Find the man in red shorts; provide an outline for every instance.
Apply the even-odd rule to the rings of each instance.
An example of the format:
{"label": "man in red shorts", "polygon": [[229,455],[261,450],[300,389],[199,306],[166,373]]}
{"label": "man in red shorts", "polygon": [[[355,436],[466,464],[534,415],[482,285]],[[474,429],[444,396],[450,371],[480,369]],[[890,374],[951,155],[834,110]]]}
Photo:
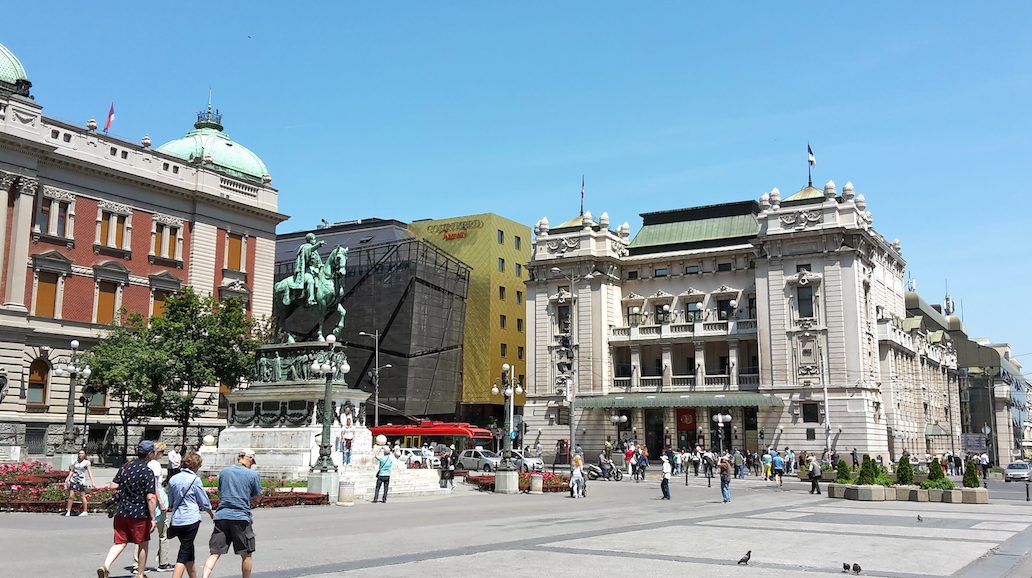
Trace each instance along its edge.
{"label": "man in red shorts", "polygon": [[138,578],[144,578],[150,534],[155,528],[156,487],[154,474],[146,463],[155,456],[155,447],[152,441],[144,440],[139,443],[137,451],[137,459],[124,465],[115,476],[112,485],[118,488],[119,496],[118,504],[114,519],[114,544],[110,549],[103,565],[97,569],[97,578],[109,578],[111,566],[126,547],[127,543],[137,544],[139,548],[139,557]]}

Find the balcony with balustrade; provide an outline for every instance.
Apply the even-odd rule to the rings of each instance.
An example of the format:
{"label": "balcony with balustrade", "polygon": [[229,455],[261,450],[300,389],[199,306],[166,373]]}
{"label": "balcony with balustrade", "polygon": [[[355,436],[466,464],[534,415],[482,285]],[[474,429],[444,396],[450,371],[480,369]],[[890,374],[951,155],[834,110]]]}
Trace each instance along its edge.
{"label": "balcony with balustrade", "polygon": [[639,314],[629,316],[628,325],[612,327],[610,333],[610,342],[641,342],[645,343],[666,340],[714,339],[739,337],[748,338],[755,336],[757,332],[757,319],[749,319],[683,320],[672,314],[665,316],[659,315],[654,319]]}

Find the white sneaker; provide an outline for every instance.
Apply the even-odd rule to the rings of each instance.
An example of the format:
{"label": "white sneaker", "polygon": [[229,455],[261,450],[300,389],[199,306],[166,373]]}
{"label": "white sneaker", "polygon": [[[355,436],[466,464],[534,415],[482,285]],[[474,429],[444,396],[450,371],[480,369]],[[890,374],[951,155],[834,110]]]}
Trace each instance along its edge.
{"label": "white sneaker", "polygon": [[87,511],[83,511],[77,516],[80,517],[84,517],[88,516],[88,512]]}
{"label": "white sneaker", "polygon": [[70,512],[66,512],[66,513],[62,515],[65,517],[69,517],[71,516]]}

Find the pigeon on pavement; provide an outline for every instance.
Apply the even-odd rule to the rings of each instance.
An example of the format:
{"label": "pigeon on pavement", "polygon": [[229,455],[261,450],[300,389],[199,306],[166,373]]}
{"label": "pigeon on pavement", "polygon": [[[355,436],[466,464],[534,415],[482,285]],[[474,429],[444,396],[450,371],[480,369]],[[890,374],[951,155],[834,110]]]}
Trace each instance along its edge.
{"label": "pigeon on pavement", "polygon": [[843,572],[847,573],[851,571],[851,565],[847,562],[842,563],[843,568]]}
{"label": "pigeon on pavement", "polygon": [[917,516],[917,521],[922,522],[923,522],[923,519],[921,515],[919,513]]}
{"label": "pigeon on pavement", "polygon": [[737,562],[738,566],[743,564],[748,565],[748,563],[751,558],[751,550],[750,550]]}
{"label": "pigeon on pavement", "polygon": [[853,573],[857,575],[861,574],[861,568],[858,563],[853,563],[852,568]]}

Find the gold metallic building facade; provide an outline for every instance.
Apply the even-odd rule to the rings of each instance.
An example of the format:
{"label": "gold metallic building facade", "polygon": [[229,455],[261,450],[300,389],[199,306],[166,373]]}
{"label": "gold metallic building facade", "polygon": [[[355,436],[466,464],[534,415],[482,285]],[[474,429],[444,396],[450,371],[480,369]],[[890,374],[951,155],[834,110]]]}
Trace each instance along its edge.
{"label": "gold metallic building facade", "polygon": [[[422,220],[411,223],[408,228],[413,235],[437,246],[472,267],[467,300],[463,352],[463,378],[459,419],[484,424],[490,416],[501,418],[502,396],[491,396],[491,385],[500,377],[503,362],[512,365],[514,377],[523,381],[526,374],[526,265],[530,258],[531,228],[498,215],[488,213],[437,220]],[[523,405],[525,398],[522,394],[516,398],[516,405]]]}

